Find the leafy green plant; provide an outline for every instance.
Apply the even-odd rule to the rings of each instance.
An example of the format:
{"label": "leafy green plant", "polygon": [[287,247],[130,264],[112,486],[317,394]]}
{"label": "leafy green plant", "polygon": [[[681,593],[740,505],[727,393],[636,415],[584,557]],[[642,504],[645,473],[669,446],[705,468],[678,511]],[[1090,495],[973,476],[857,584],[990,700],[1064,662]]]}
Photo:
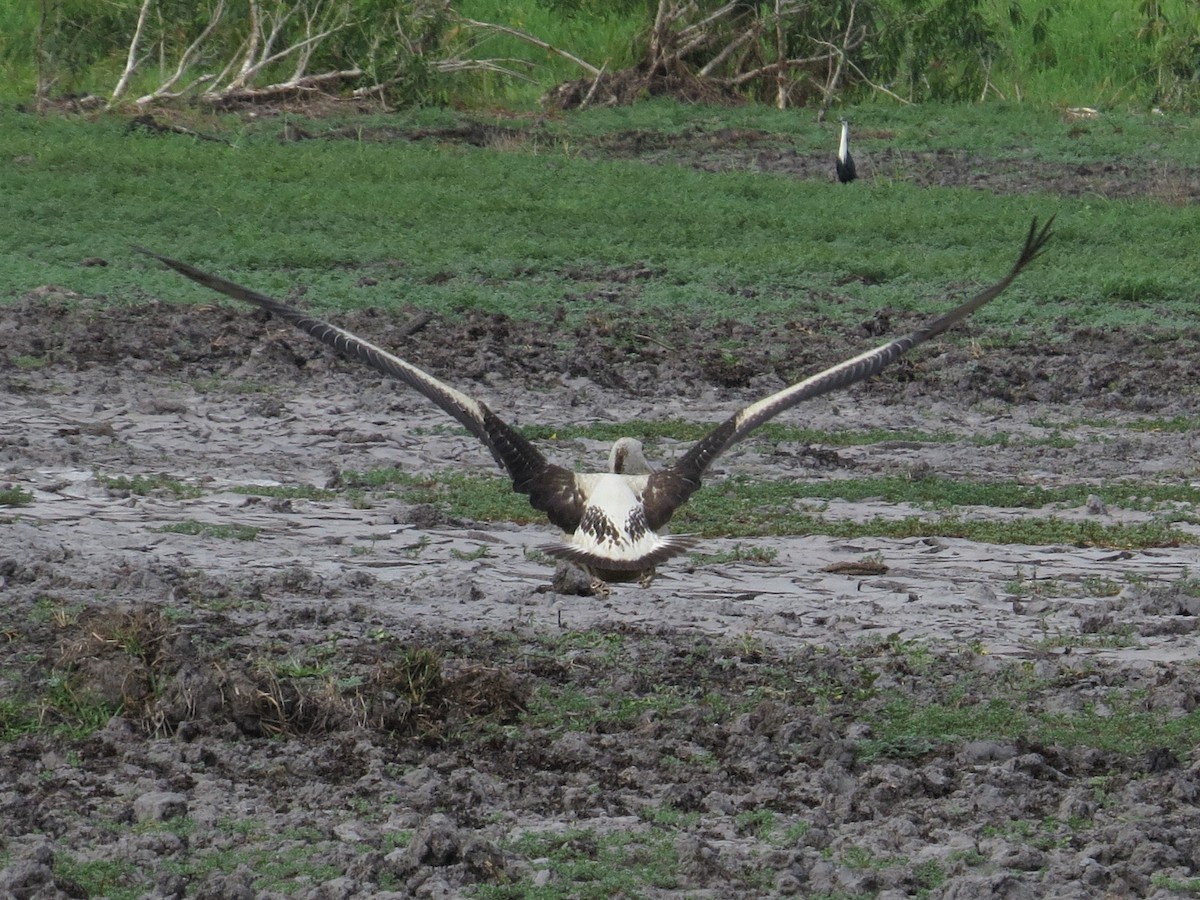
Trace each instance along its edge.
{"label": "leafy green plant", "polygon": [[205,524],[194,520],[187,520],[161,527],[154,530],[164,533],[174,533],[190,535],[247,541],[255,540],[262,529],[253,526]]}
{"label": "leafy green plant", "polygon": [[33,495],[30,493],[20,488],[9,487],[7,488],[0,488],[0,506],[25,506],[30,505],[33,501]]}

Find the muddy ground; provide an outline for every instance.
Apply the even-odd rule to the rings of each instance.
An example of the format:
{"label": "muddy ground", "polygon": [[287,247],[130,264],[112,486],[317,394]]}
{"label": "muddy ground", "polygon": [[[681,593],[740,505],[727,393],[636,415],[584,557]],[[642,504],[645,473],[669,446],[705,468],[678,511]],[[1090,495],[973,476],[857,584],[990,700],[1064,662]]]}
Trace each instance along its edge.
{"label": "muddy ground", "polygon": [[[336,359],[284,325],[234,308],[148,304],[118,309],[50,287],[0,310],[0,487],[26,490],[32,502],[0,511],[0,711],[11,739],[0,746],[0,897],[746,896],[983,898],[1189,896],[1200,886],[1200,758],[1176,746],[1126,748],[1030,733],[1018,741],[883,733],[887,703],[968,708],[1006,696],[1023,715],[1188,717],[1200,697],[1196,598],[1184,578],[1200,561],[1196,543],[1148,548],[994,545],[954,539],[786,537],[707,541],[703,549],[730,560],[678,559],[650,587],[616,586],[607,599],[555,592],[552,568],[531,549],[548,538],[549,526],[464,522],[435,507],[340,489],[340,472],[394,466],[411,473],[492,472],[488,454],[417,395]],[[787,420],[825,429],[921,429],[960,437],[831,448],[752,441],[726,455],[715,473],[788,480],[927,473],[1059,485],[1119,478],[1185,483],[1195,475],[1196,441],[1190,431],[1137,429],[1147,417],[1196,416],[1200,347],[1192,337],[1078,331],[987,356],[960,333],[871,383],[796,411]],[[562,425],[665,417],[715,423],[745,402],[913,324],[900,313],[847,334],[731,326],[712,334],[688,322],[595,322],[568,333],[482,315],[452,323],[362,312],[338,322],[455,382],[519,423]],[[1157,513],[1092,505],[1057,510],[958,509],[962,517],[1050,516],[1136,524]],[[830,503],[824,515],[861,520],[929,512],[871,501]],[[601,465],[606,448],[586,440],[551,443],[556,460]],[[254,496],[234,490],[254,485],[329,486],[333,494]],[[102,727],[83,737],[61,729],[91,714]],[[618,312],[631,280],[614,269],[611,289]],[[668,461],[681,447],[662,440],[652,450]],[[717,347],[744,340],[736,364]],[[969,325],[984,346],[1003,337]]]}

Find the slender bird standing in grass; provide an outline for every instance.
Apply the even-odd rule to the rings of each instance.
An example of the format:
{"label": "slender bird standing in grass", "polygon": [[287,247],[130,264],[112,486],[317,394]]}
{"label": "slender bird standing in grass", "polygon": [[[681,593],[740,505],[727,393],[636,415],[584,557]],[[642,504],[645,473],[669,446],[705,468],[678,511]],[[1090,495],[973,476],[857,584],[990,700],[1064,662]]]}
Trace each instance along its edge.
{"label": "slender bird standing in grass", "polygon": [[1002,279],[908,335],[840,363],[743,408],[707,434],[669,467],[653,469],[646,461],[640,440],[621,437],[611,448],[607,473],[582,473],[551,463],[531,442],[482,403],[398,357],[342,329],[312,317],[277,300],[195,268],[186,263],[138,249],[206,287],[271,312],[344,355],[409,385],[453,417],[489,449],[497,463],[512,477],[514,491],[528,495],[530,504],[565,533],[559,541],[540,548],[550,555],[577,564],[592,578],[593,587],[603,591],[607,582],[638,580],[647,584],[656,566],[696,545],[697,537],[662,533],[674,514],[700,487],[703,475],[721,453],[779,414],[801,403],[872,377],[913,348],[938,335],[998,296],[1042,251],[1051,233],[1052,219],[1040,228],[1034,219],[1018,259]]}
{"label": "slender bird standing in grass", "polygon": [[847,119],[842,117],[839,147],[836,158],[836,171],[839,182],[846,183],[856,180],[856,170],[854,161],[849,149],[849,128]]}

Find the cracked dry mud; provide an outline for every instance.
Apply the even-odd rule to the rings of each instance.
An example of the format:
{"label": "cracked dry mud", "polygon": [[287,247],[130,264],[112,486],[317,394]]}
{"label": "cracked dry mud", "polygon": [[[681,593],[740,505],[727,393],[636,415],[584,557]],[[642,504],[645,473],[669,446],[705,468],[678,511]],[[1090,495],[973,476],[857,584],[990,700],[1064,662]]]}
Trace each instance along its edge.
{"label": "cracked dry mud", "polygon": [[[392,466],[416,474],[493,471],[488,454],[419,396],[341,361],[279,322],[229,307],[107,306],[49,290],[0,309],[0,484],[29,491],[32,504],[3,511],[0,532],[0,683],[7,698],[63,686],[124,710],[86,739],[40,728],[0,746],[0,896],[79,897],[104,873],[107,896],[238,897],[545,896],[1061,897],[1190,896],[1200,867],[1200,759],[1167,746],[1131,753],[1054,740],[907,742],[876,733],[881,706],[898,697],[967,709],[1011,682],[1013,707],[1025,715],[1117,716],[1114,697],[1165,721],[1192,714],[1200,696],[1196,599],[1181,585],[1198,549],[991,545],[956,539],[788,537],[706,541],[705,552],[769,549],[772,561],[676,561],[648,588],[617,586],[606,600],[548,591],[553,571],[527,549],[547,539],[549,526],[467,522],[381,494],[363,508],[345,490],[311,499],[252,497],[232,489],[257,484],[336,485],[338,472]],[[1196,472],[1193,434],[1128,428],[1145,417],[1195,416],[1200,348],[1194,338],[1079,331],[982,357],[960,338],[940,343],[872,383],[795,410],[787,420],[828,430],[880,427],[954,433],[948,442],[898,441],[832,450],[753,440],[726,455],[708,490],[727,474],[790,480],[925,472],[1052,485],[1123,477],[1184,482]],[[806,335],[728,326],[748,343],[736,367],[687,321],[654,330],[665,345],[693,347],[686,358],[603,331],[547,334],[545,328],[481,315],[404,334],[412,316],[361,312],[338,322],[461,385],[519,423],[563,425],[664,417],[714,423],[745,401],[879,338],[836,334],[815,348]],[[959,509],[963,518],[1044,515],[1134,523],[1154,513],[1093,507],[1049,510]],[[923,512],[872,501],[830,503],[824,515],[859,519]],[[556,460],[600,465],[604,446],[584,440],[547,442]],[[184,522],[258,529],[257,539],[160,530]],[[162,476],[199,490],[122,490],[116,477]],[[569,350],[584,338],[603,349],[591,360]],[[652,449],[669,460],[681,447],[663,440]]]}

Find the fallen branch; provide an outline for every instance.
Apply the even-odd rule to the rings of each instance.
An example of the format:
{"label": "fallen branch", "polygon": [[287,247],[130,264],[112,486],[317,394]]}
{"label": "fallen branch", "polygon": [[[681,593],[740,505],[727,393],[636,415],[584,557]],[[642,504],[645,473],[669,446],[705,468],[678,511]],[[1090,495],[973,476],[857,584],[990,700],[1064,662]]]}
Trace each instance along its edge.
{"label": "fallen branch", "polygon": [[[861,80],[866,84],[873,89],[891,97],[903,105],[912,105],[912,101],[906,99],[879,85],[874,84],[862,71],[854,62],[847,57],[846,62],[858,75]],[[815,42],[829,47],[835,52],[840,52],[839,48],[834,45],[824,41],[817,41]]]}
{"label": "fallen branch", "polygon": [[303,76],[274,84],[256,88],[248,87],[239,89],[227,88],[214,92],[205,93],[201,99],[215,104],[263,99],[308,91],[315,91],[329,83],[357,78],[364,74],[363,69],[351,69]]}
{"label": "fallen branch", "polygon": [[566,51],[556,47],[525,32],[507,26],[479,21],[463,17],[461,21],[465,24],[476,28],[492,30],[509,35],[539,48],[555,54],[570,61],[596,77],[600,76],[602,70]]}
{"label": "fallen branch", "polygon": [[719,79],[720,83],[735,87],[777,71],[808,66],[831,59],[831,53],[817,56],[797,59],[788,59],[772,63],[741,73],[736,76],[724,79]]}
{"label": "fallen branch", "polygon": [[579,105],[580,109],[585,108],[590,104],[601,82],[607,62],[596,76],[590,89]]}

